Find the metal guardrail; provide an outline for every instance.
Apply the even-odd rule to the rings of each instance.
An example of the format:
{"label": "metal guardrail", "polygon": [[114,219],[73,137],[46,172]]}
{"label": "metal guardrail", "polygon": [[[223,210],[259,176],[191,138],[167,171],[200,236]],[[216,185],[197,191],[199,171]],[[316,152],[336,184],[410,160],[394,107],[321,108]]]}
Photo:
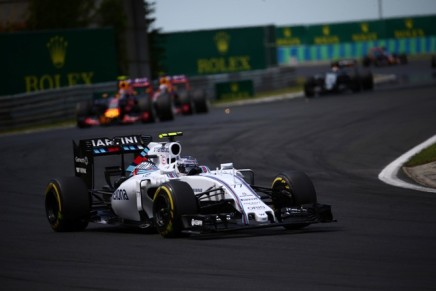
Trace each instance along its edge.
{"label": "metal guardrail", "polygon": [[[116,82],[111,82],[88,85],[81,85],[36,92],[18,94],[14,95],[0,96],[0,132],[25,128],[32,126],[37,126],[44,125],[71,120],[75,118],[76,104],[81,101],[90,99],[94,91],[112,91],[116,86]],[[254,85],[255,92],[261,92],[289,87],[295,83],[295,69],[292,67],[276,67],[270,69],[229,74],[212,75],[201,77],[194,77],[190,79],[192,88],[204,88],[208,94],[210,100],[215,99],[215,83],[244,80],[252,80]]]}
{"label": "metal guardrail", "polygon": [[115,82],[104,83],[91,85],[82,85],[30,93],[26,93],[6,96],[0,96],[0,132],[28,127],[48,124],[52,123],[65,121],[74,118],[76,105],[78,101],[89,99],[93,91],[108,90],[116,86]]}

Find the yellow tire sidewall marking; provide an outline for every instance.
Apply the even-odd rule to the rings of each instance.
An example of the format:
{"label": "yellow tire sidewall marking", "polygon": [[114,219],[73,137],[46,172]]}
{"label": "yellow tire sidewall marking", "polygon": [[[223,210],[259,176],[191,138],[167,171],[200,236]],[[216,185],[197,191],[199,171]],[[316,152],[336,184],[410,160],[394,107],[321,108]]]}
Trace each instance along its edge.
{"label": "yellow tire sidewall marking", "polygon": [[62,218],[62,207],[60,195],[60,192],[56,184],[54,183],[49,183],[49,184],[46,191],[46,195],[51,192],[52,188],[54,191],[55,197],[57,201],[58,205],[59,213],[58,211],[57,217],[56,224],[55,222],[54,227],[57,227],[60,222],[60,221]]}
{"label": "yellow tire sidewall marking", "polygon": [[278,178],[275,178],[272,184],[272,187],[275,187],[273,186],[277,183],[275,182],[279,183],[284,184],[285,189],[289,190],[290,189],[290,185],[288,184],[286,180],[281,177],[276,177]]}
{"label": "yellow tire sidewall marking", "polygon": [[158,195],[160,191],[164,191],[169,201],[170,205],[170,220],[167,226],[165,231],[163,233],[165,234],[171,232],[173,229],[174,211],[174,205],[173,198],[171,194],[171,192],[169,188],[165,186],[162,186],[157,190],[153,200],[155,200]]}

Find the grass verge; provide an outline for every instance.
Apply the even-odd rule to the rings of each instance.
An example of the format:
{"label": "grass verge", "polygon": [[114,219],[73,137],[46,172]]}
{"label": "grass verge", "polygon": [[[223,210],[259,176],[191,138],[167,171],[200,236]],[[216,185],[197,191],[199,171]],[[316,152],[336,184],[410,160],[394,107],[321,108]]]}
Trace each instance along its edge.
{"label": "grass verge", "polygon": [[0,130],[0,135],[16,134],[20,134],[32,132],[41,131],[51,129],[66,127],[75,126],[75,120],[70,120],[66,121],[63,121],[51,123],[37,125],[25,127],[21,127],[13,129],[7,130]]}
{"label": "grass verge", "polygon": [[249,100],[268,97],[272,97],[286,94],[298,92],[303,90],[303,85],[296,85],[296,86],[279,89],[270,91],[255,93],[255,96],[251,97],[239,98],[240,97],[231,98],[227,98],[213,101],[212,104],[219,104],[232,102],[237,101],[245,100]]}
{"label": "grass verge", "polygon": [[412,167],[429,163],[434,162],[436,161],[436,144],[434,144],[424,149],[420,152],[411,157],[411,158],[403,165],[407,167]]}

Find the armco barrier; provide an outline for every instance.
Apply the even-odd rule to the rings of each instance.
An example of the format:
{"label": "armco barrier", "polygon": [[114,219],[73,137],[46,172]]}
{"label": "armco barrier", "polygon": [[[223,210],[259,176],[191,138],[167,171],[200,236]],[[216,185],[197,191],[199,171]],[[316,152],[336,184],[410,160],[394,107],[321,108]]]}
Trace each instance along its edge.
{"label": "armco barrier", "polygon": [[35,126],[65,121],[74,118],[76,105],[78,101],[89,99],[93,91],[108,90],[116,86],[115,82],[108,83],[104,83],[92,85],[83,85],[49,90],[32,93],[28,93],[4,96],[0,96],[0,132],[22,128],[31,126]]}
{"label": "armco barrier", "polygon": [[[0,132],[60,122],[73,120],[75,116],[76,104],[81,101],[90,99],[93,92],[100,91],[113,91],[116,86],[116,82],[110,82],[98,84],[73,86],[31,93],[27,93],[12,95],[0,96]],[[245,80],[252,80],[255,92],[261,92],[289,87],[295,83],[295,71],[294,67],[284,66],[261,70],[235,73],[231,74],[207,75],[209,76],[195,77],[190,79],[192,88],[204,88],[210,99],[215,99],[215,83]]]}

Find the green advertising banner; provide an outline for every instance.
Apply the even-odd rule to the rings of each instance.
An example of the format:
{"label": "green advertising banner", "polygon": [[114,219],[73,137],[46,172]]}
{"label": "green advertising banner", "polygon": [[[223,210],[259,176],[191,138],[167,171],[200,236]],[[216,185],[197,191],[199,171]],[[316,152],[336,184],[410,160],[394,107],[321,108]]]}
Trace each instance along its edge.
{"label": "green advertising banner", "polygon": [[364,21],[360,22],[355,22],[336,24],[330,24],[310,26],[292,26],[276,27],[276,46],[292,46],[309,44],[320,45],[336,44],[342,42],[372,41],[377,40],[385,35],[385,30],[384,23],[377,21]]}
{"label": "green advertising banner", "polygon": [[343,28],[342,31],[343,33],[342,42],[361,42],[376,41],[384,38],[385,32],[385,27],[383,22],[377,21],[363,21],[361,22],[354,22],[346,24],[342,24]]}
{"label": "green advertising banner", "polygon": [[[218,74],[263,69],[268,66],[269,58],[267,40],[271,38],[268,34],[271,30],[266,27],[251,27],[246,28],[211,30],[163,34],[162,41],[165,53],[162,63],[165,73],[171,75],[177,74],[196,75]],[[271,49],[275,49],[273,36]]]}
{"label": "green advertising banner", "polygon": [[71,30],[17,33],[10,33],[0,34],[0,56],[2,60],[3,68],[0,72],[0,95],[31,92],[81,84],[90,84],[115,80],[117,75],[116,57],[114,33],[112,29],[83,29],[79,30]]}
{"label": "green advertising banner", "polygon": [[386,30],[386,38],[408,38],[423,37],[427,36],[436,35],[436,16],[430,16],[428,17],[419,17],[401,18],[389,19],[385,20]]}
{"label": "green advertising banner", "polygon": [[277,61],[279,65],[289,64],[293,64],[310,61],[324,61],[341,58],[360,58],[366,54],[371,47],[384,46],[389,52],[396,53],[405,53],[409,55],[436,53],[436,15],[431,16],[399,18],[369,21],[351,22],[309,26],[305,27],[299,26],[285,26],[276,28]]}
{"label": "green advertising banner", "polygon": [[217,83],[215,84],[216,98],[219,100],[231,99],[236,98],[240,99],[241,98],[254,97],[254,88],[252,80],[243,80],[241,81],[225,82]]}
{"label": "green advertising banner", "polygon": [[323,45],[340,43],[344,36],[340,28],[343,25],[334,25],[327,24],[323,25],[315,25],[307,27],[307,31],[306,42],[309,44]]}
{"label": "green advertising banner", "polygon": [[276,28],[276,45],[279,46],[302,45],[306,42],[307,28],[306,26],[284,26],[286,27],[282,27]]}

